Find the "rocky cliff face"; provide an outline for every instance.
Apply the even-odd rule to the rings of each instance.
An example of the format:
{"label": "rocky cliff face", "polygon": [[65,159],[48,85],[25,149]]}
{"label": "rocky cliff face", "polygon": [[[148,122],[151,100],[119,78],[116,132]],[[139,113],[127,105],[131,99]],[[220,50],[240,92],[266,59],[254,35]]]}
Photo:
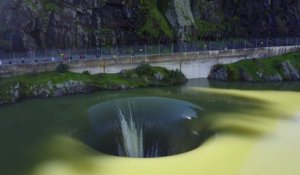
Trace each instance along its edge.
{"label": "rocky cliff face", "polygon": [[243,0],[239,1],[235,0],[127,0],[9,0],[2,0],[0,3],[1,12],[0,21],[0,46],[2,50],[21,50],[33,48],[75,48],[124,45],[146,43],[162,43],[179,42],[197,40],[210,40],[234,37],[300,36],[300,0],[255,0],[251,1]]}

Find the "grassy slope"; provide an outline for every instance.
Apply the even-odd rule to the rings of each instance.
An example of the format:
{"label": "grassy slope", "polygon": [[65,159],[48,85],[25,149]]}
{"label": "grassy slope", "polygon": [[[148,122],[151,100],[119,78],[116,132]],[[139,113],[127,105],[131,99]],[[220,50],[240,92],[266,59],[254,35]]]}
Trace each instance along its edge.
{"label": "grassy slope", "polygon": [[[43,73],[18,76],[6,78],[0,78],[0,99],[7,99],[11,98],[7,93],[10,89],[14,87],[18,84],[22,87],[35,86],[43,86],[50,82],[53,84],[62,84],[70,80],[76,81],[80,81],[93,86],[96,89],[112,90],[119,89],[121,85],[122,85],[128,88],[134,88],[156,86],[167,86],[183,84],[186,80],[183,74],[177,71],[169,71],[164,68],[158,67],[152,67],[148,65],[142,65],[137,68],[132,70],[128,70],[122,73],[116,74],[101,74],[93,75],[85,74],[68,72],[62,73],[54,72],[45,72]],[[159,72],[164,78],[161,80],[157,80],[154,75]],[[32,94],[28,88],[23,89],[23,93],[28,94]]]}
{"label": "grassy slope", "polygon": [[251,76],[254,80],[259,81],[259,76],[258,78],[257,72],[261,72],[268,76],[269,75],[273,75],[279,72],[282,76],[283,75],[282,71],[279,67],[280,63],[281,63],[288,60],[289,61],[299,69],[300,69],[300,52],[296,52],[294,53],[290,53],[283,55],[269,58],[265,59],[245,60],[240,61],[232,64],[226,65],[222,65],[230,72],[231,76],[231,80],[236,81],[240,80],[239,74],[239,70],[242,68],[247,74]]}
{"label": "grassy slope", "polygon": [[10,87],[15,85],[18,83],[22,84],[35,85],[40,85],[47,84],[50,80],[53,84],[57,84],[62,83],[68,80],[88,81],[90,80],[90,76],[89,75],[73,73],[72,72],[60,73],[54,71],[52,72],[45,72],[37,74],[31,74],[19,76],[12,77],[6,78],[1,78],[0,83],[1,90],[2,89],[6,87]]}

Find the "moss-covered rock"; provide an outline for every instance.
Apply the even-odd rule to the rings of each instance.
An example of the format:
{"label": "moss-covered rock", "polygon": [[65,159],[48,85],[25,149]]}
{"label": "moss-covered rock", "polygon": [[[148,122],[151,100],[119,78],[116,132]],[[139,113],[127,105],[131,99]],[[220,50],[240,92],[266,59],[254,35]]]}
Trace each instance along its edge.
{"label": "moss-covered rock", "polygon": [[299,20],[300,16],[299,9],[300,11],[299,1],[295,0],[255,0],[251,1],[243,0],[151,0],[100,0],[96,1],[86,0],[67,1],[51,0],[2,0],[0,6],[0,47],[11,51],[22,50],[29,50],[35,48],[92,48],[96,47],[139,44],[165,44],[175,42],[206,40],[216,40],[226,38],[260,38],[267,37],[271,38],[291,36],[290,37],[300,36]]}
{"label": "moss-covered rock", "polygon": [[295,81],[300,80],[300,52],[294,52],[296,53],[291,53],[280,56],[272,57],[273,58],[259,59],[244,60],[236,63],[225,65],[217,65],[213,67],[209,75],[209,79],[219,80],[224,81],[247,81],[251,82],[278,81]]}
{"label": "moss-covered rock", "polygon": [[12,103],[15,103],[23,99],[34,98],[45,98],[57,96],[61,96],[84,93],[89,93],[101,90],[121,90],[133,88],[179,85],[187,82],[185,77],[180,71],[170,71],[164,68],[158,67],[152,67],[146,64],[143,64],[132,70],[124,70],[117,74],[102,74],[92,75],[85,73],[80,74],[78,73],[66,72],[60,73],[56,71],[40,73],[7,78],[2,78],[0,82],[0,105]]}

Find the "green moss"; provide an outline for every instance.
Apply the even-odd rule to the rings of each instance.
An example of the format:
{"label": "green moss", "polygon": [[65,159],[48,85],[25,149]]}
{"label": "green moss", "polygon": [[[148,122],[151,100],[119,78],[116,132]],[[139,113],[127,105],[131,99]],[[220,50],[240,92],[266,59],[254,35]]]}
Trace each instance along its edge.
{"label": "green moss", "polygon": [[46,11],[54,12],[58,10],[59,8],[57,4],[52,2],[49,2],[44,0],[43,2],[42,0],[44,8]]}
{"label": "green moss", "polygon": [[146,20],[144,24],[139,30],[139,34],[142,35],[148,34],[149,35],[153,37],[159,37],[160,33],[162,32],[167,36],[172,39],[174,38],[174,33],[171,27],[165,17],[161,12],[158,7],[157,2],[152,0],[140,0],[140,3],[142,7],[142,9],[146,15]]}
{"label": "green moss", "polygon": [[224,31],[225,29],[225,27],[223,25],[217,24],[212,23],[205,20],[197,19],[196,21],[195,19],[195,24],[198,31],[198,35],[201,37],[203,37],[210,34],[215,33],[220,33]]}
{"label": "green moss", "polygon": [[285,61],[289,61],[294,65],[300,70],[300,52],[296,52],[294,53],[290,53],[283,55],[269,58],[265,59],[259,59],[245,60],[241,61],[231,64],[225,65],[221,65],[228,71],[226,72],[230,72],[230,79],[233,81],[237,81],[241,80],[240,73],[241,68],[245,73],[246,73],[252,77],[254,81],[261,81],[261,79],[258,75],[258,73],[262,73],[263,75],[268,76],[275,75],[279,73],[282,77],[285,77],[282,69],[281,68],[280,64]]}
{"label": "green moss", "polygon": [[[32,87],[36,87],[39,89],[45,89],[50,81],[52,85],[59,84],[63,84],[70,80],[83,82],[84,84],[89,85],[91,89],[100,90],[102,89],[107,90],[113,90],[127,88],[134,88],[156,86],[166,86],[183,84],[186,80],[184,76],[181,72],[177,71],[168,71],[167,69],[159,67],[152,67],[149,65],[141,65],[135,69],[123,71],[117,74],[103,74],[91,75],[87,73],[78,73],[66,72],[60,73],[55,71],[32,74],[25,75],[6,78],[1,78],[0,85],[0,101],[6,103],[10,103],[15,102],[11,99],[14,97],[7,92],[14,88],[18,85],[19,86],[21,98],[30,98],[35,96],[32,91]],[[156,72],[162,74],[164,78],[161,80],[157,80],[155,76]]]}
{"label": "green moss", "polygon": [[173,1],[171,0],[159,0],[158,2],[157,0],[157,5],[160,10],[160,11],[165,12],[166,12],[166,11],[169,7],[171,2]]}

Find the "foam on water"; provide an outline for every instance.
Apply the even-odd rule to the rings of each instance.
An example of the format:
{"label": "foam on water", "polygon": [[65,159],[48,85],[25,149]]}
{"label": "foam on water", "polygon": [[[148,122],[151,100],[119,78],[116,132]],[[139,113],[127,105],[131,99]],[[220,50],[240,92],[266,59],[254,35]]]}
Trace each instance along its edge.
{"label": "foam on water", "polygon": [[128,108],[130,112],[128,117],[125,117],[120,107],[118,107],[119,114],[121,130],[123,141],[122,143],[119,143],[119,149],[118,151],[120,156],[133,157],[144,157],[143,134],[143,130],[141,126],[137,126],[140,125],[134,120],[131,108],[129,102],[128,104]]}

